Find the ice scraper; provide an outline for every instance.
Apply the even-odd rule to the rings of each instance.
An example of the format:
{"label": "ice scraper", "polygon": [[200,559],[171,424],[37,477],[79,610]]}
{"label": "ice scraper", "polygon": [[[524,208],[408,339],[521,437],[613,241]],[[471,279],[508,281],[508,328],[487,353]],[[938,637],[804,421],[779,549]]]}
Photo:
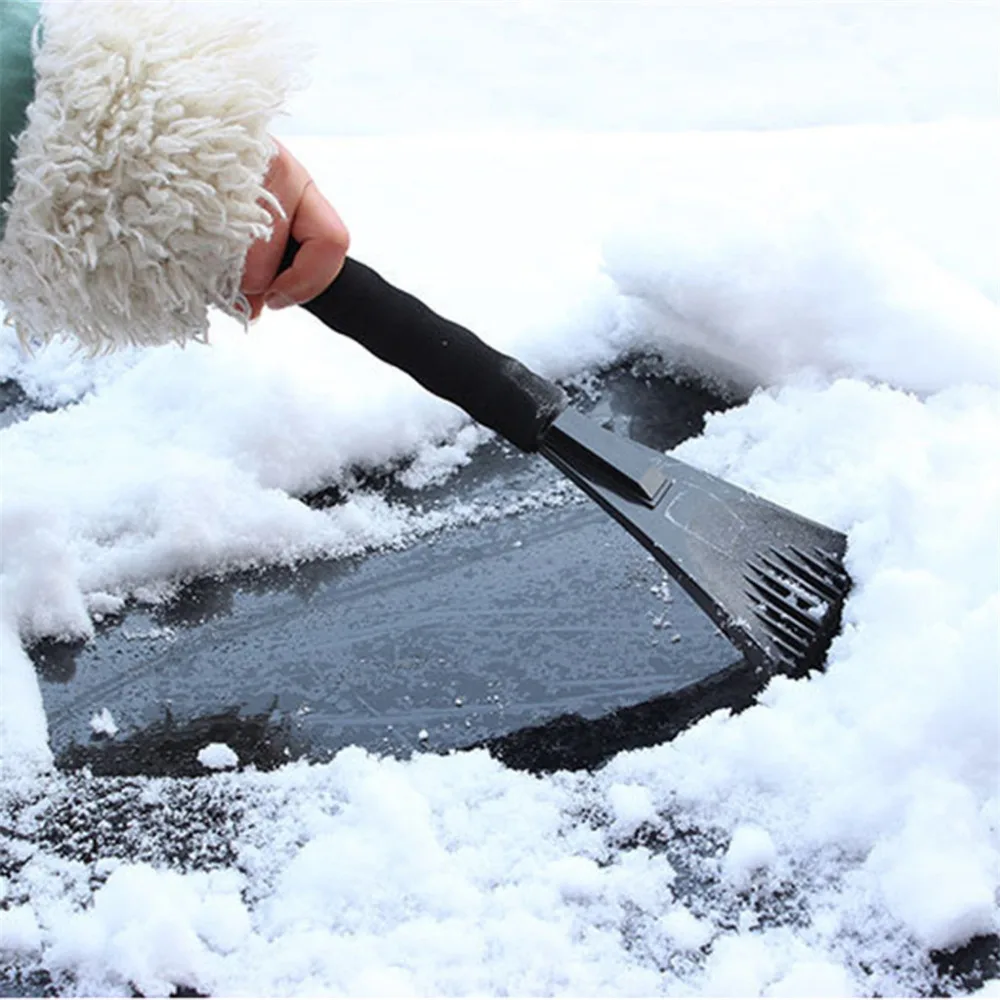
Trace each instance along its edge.
{"label": "ice scraper", "polygon": [[[842,606],[851,583],[841,561],[846,547],[845,536],[676,459],[616,435],[573,408],[561,388],[484,343],[469,330],[436,314],[417,298],[391,285],[366,265],[349,258],[334,283],[304,307],[332,329],[351,338],[384,361],[403,370],[431,392],[455,404],[525,452],[539,452],[628,530],[690,595],[755,669],[798,675],[822,664],[830,641],[839,628]],[[292,240],[283,263],[289,264],[298,248]]]}

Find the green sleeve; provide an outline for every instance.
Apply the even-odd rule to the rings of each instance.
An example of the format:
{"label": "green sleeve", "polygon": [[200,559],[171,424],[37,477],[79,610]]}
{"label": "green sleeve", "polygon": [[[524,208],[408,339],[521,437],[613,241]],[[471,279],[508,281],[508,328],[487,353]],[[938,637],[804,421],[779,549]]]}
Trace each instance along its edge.
{"label": "green sleeve", "polygon": [[[32,33],[39,16],[39,6],[36,0],[0,0],[0,204],[6,201],[12,190],[14,181],[12,162],[16,147],[16,140],[26,125],[26,112],[34,94],[34,78],[31,41]],[[5,214],[0,208],[0,236],[2,236]]]}

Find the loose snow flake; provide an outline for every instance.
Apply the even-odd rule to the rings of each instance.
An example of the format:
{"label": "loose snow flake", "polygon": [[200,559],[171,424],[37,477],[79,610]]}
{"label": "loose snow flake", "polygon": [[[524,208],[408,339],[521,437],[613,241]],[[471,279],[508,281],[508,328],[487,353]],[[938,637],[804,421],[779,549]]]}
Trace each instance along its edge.
{"label": "loose snow flake", "polygon": [[112,738],[118,733],[119,729],[109,709],[105,706],[101,711],[94,714],[90,720],[90,726],[92,731],[96,736]]}
{"label": "loose snow flake", "polygon": [[205,746],[198,754],[198,761],[205,767],[212,770],[221,770],[235,768],[239,763],[238,755],[225,743],[212,743]]}

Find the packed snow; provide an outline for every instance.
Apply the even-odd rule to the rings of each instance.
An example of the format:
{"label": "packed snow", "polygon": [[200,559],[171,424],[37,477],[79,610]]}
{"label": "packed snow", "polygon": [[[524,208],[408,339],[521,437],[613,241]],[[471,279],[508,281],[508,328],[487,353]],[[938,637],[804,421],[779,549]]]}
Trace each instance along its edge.
{"label": "packed snow", "polygon": [[[408,458],[415,487],[470,461],[487,436],[460,413],[299,312],[268,314],[247,333],[220,319],[209,346],[166,347],[86,361],[62,343],[28,356],[3,333],[0,372],[44,408],[0,430],[3,478],[0,745],[3,757],[0,959],[25,975],[41,968],[75,994],[169,994],[177,985],[219,995],[900,995],[926,990],[934,975],[928,955],[1000,931],[1000,758],[997,619],[1000,612],[1000,290],[997,283],[1000,153],[995,87],[995,7],[972,3],[899,9],[887,4],[697,7],[640,4],[308,5],[315,29],[371,43],[340,45],[287,125],[287,139],[350,224],[354,255],[550,378],[572,377],[645,351],[708,383],[757,388],[747,404],[716,415],[674,454],[847,533],[853,589],[825,671],[800,682],[777,678],[744,714],[715,713],[667,745],[620,755],[598,772],[536,776],[508,770],[481,751],[395,761],[347,747],[328,764],[293,763],[276,771],[106,782],[53,771],[41,694],[25,646],[40,637],[85,638],[130,598],[154,602],[194,575],[410,543],[476,512],[418,513],[361,490],[337,508],[311,509],[298,496]],[[56,850],[51,831],[77,823],[100,849]],[[117,848],[108,801],[126,818],[133,850]]]}

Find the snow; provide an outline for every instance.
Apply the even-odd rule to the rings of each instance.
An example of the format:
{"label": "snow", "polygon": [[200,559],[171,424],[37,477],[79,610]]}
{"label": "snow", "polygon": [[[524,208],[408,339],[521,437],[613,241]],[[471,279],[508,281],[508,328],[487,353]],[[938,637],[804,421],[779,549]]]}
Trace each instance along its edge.
{"label": "snow", "polygon": [[883,3],[789,3],[778,6],[766,2],[593,0],[567,8],[558,3],[493,0],[471,3],[389,1],[377,15],[363,3],[343,4],[341,0],[310,0],[295,9],[307,22],[319,49],[336,51],[315,76],[314,88],[295,102],[288,129],[308,135],[335,129],[342,134],[466,132],[493,128],[614,132],[785,129],[827,124],[916,122],[954,116],[993,116],[996,112],[996,11],[987,4],[911,4],[902,13]]}
{"label": "snow", "polygon": [[710,921],[698,920],[685,906],[678,906],[671,909],[659,919],[658,925],[668,938],[672,946],[683,951],[697,951],[709,943],[714,935],[714,928]]}
{"label": "snow", "polygon": [[21,644],[15,631],[5,620],[5,598],[0,607],[0,690],[3,696],[0,706],[0,772],[5,783],[21,775],[42,772],[52,766],[52,755],[48,745],[48,728],[41,695],[32,664]]}
{"label": "snow", "polygon": [[773,840],[767,830],[752,824],[742,824],[735,829],[723,861],[723,875],[729,881],[742,888],[746,887],[755,874],[770,869],[777,859],[777,851]]}
{"label": "snow", "polygon": [[122,866],[113,872],[95,894],[92,907],[85,912],[61,915],[58,940],[47,956],[53,968],[73,967],[84,982],[101,977],[107,967],[113,969],[123,978],[134,983],[144,995],[169,995],[175,982],[198,982],[198,968],[216,954],[230,952],[249,929],[249,918],[239,896],[239,881],[225,873],[198,874],[193,878],[139,864]]}
{"label": "snow", "polygon": [[[649,323],[651,338],[665,337],[717,358],[751,384],[780,383],[806,368],[876,379],[925,394],[968,381],[997,385],[996,307],[983,288],[936,264],[942,233],[928,246],[906,238],[890,221],[883,188],[902,172],[917,172],[903,163],[905,138],[893,152],[900,160],[884,178],[866,161],[864,180],[845,170],[827,187],[824,168],[814,159],[824,152],[862,159],[861,146],[884,142],[863,129],[853,133],[767,135],[758,143],[742,140],[739,177],[695,160],[705,173],[698,183],[666,184],[663,193],[642,206],[641,220],[618,236],[607,251],[608,266],[621,291],[635,298],[637,323]],[[909,131],[909,141],[922,130],[929,145],[918,154],[930,161],[946,160],[964,144],[960,129],[947,128],[935,142],[932,129]],[[859,185],[847,205],[843,185]],[[914,210],[921,212],[916,192],[907,192]],[[986,162],[995,161],[996,146],[986,152]],[[949,335],[956,328],[963,330],[958,344]],[[965,175],[965,163],[951,167]]]}
{"label": "snow", "polygon": [[[996,932],[1000,836],[997,624],[1000,607],[1000,338],[994,9],[987,5],[745,5],[555,4],[310,5],[290,7],[316,29],[352,39],[317,71],[318,85],[287,123],[288,139],[350,224],[357,257],[551,378],[579,375],[634,350],[659,352],[680,371],[756,390],[747,404],[714,416],[676,455],[847,533],[853,590],[825,672],[803,681],[774,680],[750,711],[710,716],[669,744],[619,756],[598,773],[536,777],[507,770],[481,752],[385,761],[349,747],[328,764],[207,775],[193,783],[143,778],[121,787],[52,772],[42,699],[23,645],[38,636],[84,637],[131,598],[153,601],[193,574],[413,543],[430,531],[502,513],[468,508],[415,513],[362,490],[338,508],[311,510],[298,494],[406,459],[414,488],[446,479],[486,438],[457,411],[299,313],[268,314],[246,335],[220,320],[209,346],[138,351],[87,361],[59,343],[28,357],[3,333],[0,371],[46,408],[0,431],[3,464],[0,742],[4,780],[4,963],[46,969],[76,994],[168,994],[177,984],[217,994],[902,995],[928,990],[927,952]],[[104,819],[104,797],[134,812],[136,828],[175,816],[137,839],[140,851],[60,855],[45,838],[64,813]],[[204,843],[204,856],[169,839],[184,834]]]}
{"label": "snow", "polygon": [[841,968],[829,962],[815,961],[804,961],[795,964],[782,978],[768,987],[764,995],[772,997],[842,997],[850,994],[851,987]]}
{"label": "snow", "polygon": [[226,743],[213,742],[205,746],[198,752],[197,759],[207,770],[223,770],[237,767],[239,763],[238,755]]}
{"label": "snow", "polygon": [[119,728],[115,722],[111,711],[105,706],[101,711],[96,713],[91,717],[90,724],[91,729],[94,734],[100,736],[114,737],[117,733]]}
{"label": "snow", "polygon": [[0,914],[0,954],[7,958],[20,953],[29,954],[38,950],[41,943],[41,932],[31,905],[21,905],[5,908]]}
{"label": "snow", "polygon": [[649,789],[642,785],[621,783],[611,786],[608,791],[609,802],[613,811],[612,828],[615,834],[624,838],[632,835],[644,823],[656,821],[656,811]]}

